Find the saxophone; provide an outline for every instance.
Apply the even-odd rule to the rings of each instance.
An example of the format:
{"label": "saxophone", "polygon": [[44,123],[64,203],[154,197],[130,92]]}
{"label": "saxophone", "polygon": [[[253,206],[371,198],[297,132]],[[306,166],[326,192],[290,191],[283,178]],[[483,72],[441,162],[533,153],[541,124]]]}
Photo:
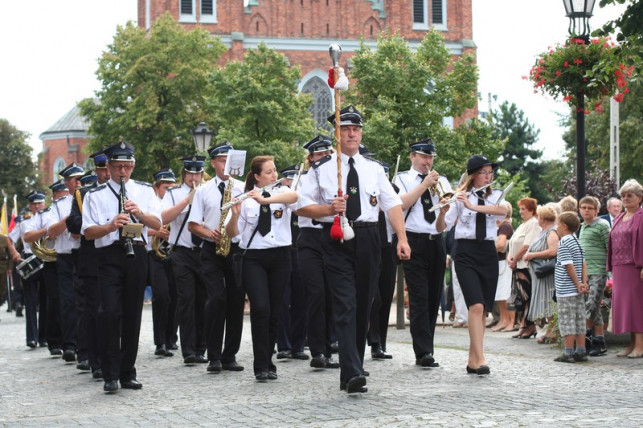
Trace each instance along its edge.
{"label": "saxophone", "polygon": [[[216,255],[225,257],[229,254],[231,245],[231,240],[225,231],[225,220],[227,216],[229,209],[230,208],[223,210],[222,209],[219,226],[219,229],[221,233],[221,238],[219,243],[216,248]],[[228,185],[224,191],[222,202],[222,206],[229,202],[231,199],[233,180],[230,176]]]}

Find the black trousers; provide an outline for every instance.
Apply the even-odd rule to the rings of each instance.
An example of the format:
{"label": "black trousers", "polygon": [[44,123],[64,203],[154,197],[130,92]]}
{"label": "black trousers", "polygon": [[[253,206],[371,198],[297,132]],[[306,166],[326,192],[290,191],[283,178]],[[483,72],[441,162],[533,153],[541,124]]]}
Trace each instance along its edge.
{"label": "black trousers", "polygon": [[303,352],[306,340],[306,290],[302,280],[302,276],[300,272],[297,248],[290,248],[291,258],[291,274],[285,290],[282,308],[282,316],[281,325],[277,337],[277,347],[279,351],[286,350],[292,350],[292,352]]}
{"label": "black trousers", "polygon": [[391,245],[386,245],[381,247],[381,261],[380,270],[376,292],[374,294],[373,304],[371,309],[370,322],[367,339],[370,346],[380,346],[382,350],[386,350],[386,343],[391,305],[395,287],[396,265],[396,248]]}
{"label": "black trousers", "polygon": [[330,292],[324,271],[323,256],[320,241],[323,229],[308,228],[301,228],[297,242],[298,259],[301,272],[306,272],[301,277],[302,284],[306,291],[306,324],[308,345],[312,356],[323,354],[327,357],[331,356],[332,309]]}
{"label": "black trousers", "polygon": [[373,296],[378,277],[380,260],[380,239],[377,224],[372,227],[354,228],[355,237],[351,240],[342,243],[332,240],[329,233],[330,227],[325,225],[321,237],[326,275],[333,299],[333,315],[339,344],[340,374],[340,380],[345,381],[354,376],[363,374],[363,363],[367,332]]}
{"label": "black trousers", "polygon": [[101,299],[100,289],[98,279],[98,258],[97,251],[92,241],[87,241],[81,240],[81,246],[78,257],[78,273],[80,285],[79,292],[77,293],[78,313],[79,324],[78,325],[78,361],[88,359],[92,370],[101,369],[101,360],[103,340],[102,335],[98,327],[97,317]]}
{"label": "black trousers", "polygon": [[446,263],[446,252],[443,237],[439,236],[431,241],[428,234],[419,234],[407,232],[407,236],[411,250],[411,259],[402,262],[409,295],[410,327],[414,350],[417,358],[421,358],[425,354],[434,352],[434,339],[437,317],[441,301]]}
{"label": "black trousers", "polygon": [[205,310],[205,330],[208,354],[208,359],[212,361],[221,360],[222,363],[230,363],[236,360],[236,355],[239,351],[243,327],[243,321],[245,301],[245,290],[236,284],[232,268],[232,255],[239,251],[238,244],[232,244],[230,252],[226,257],[216,255],[216,244],[204,240],[201,252],[202,271],[207,294]]}
{"label": "black trousers", "polygon": [[42,278],[45,286],[47,306],[46,329],[46,336],[49,350],[62,348],[62,335],[60,323],[60,304],[58,288],[57,271],[57,262],[45,262],[42,272]]}
{"label": "black trousers", "polygon": [[168,267],[170,263],[170,259],[162,259],[155,255],[153,251],[148,252],[149,259],[148,281],[152,289],[152,306],[153,328],[154,344],[157,346],[165,345],[170,346],[172,342],[170,325],[170,321],[174,319],[175,314],[171,313],[171,306],[176,312],[176,302],[172,306],[172,296],[170,292],[170,279],[168,275],[171,271]]}
{"label": "black trousers", "polygon": [[204,317],[206,297],[205,285],[201,275],[200,249],[192,250],[184,247],[174,246],[171,256],[172,269],[177,289],[178,316],[180,329],[181,350],[184,357],[194,354],[205,354],[206,348],[204,329],[205,322]]}
{"label": "black trousers", "polygon": [[75,266],[77,263],[78,252],[74,252],[71,254],[58,254],[56,263],[57,267],[58,288],[60,307],[60,323],[62,335],[62,345],[64,350],[71,350],[76,351],[77,345],[78,323],[78,316],[76,304],[76,290],[79,288],[77,275],[75,271]]}
{"label": "black trousers", "polygon": [[250,303],[251,315],[251,327],[254,361],[253,365],[255,374],[271,369],[276,370],[271,362],[272,353],[274,349],[281,316],[284,290],[291,272],[290,247],[275,248],[259,250],[248,250],[244,256],[243,269],[243,283],[246,288]]}
{"label": "black trousers", "polygon": [[[34,274],[27,279],[21,279],[23,292],[23,299],[25,308],[26,326],[26,341],[28,342],[32,341],[36,342],[40,341],[38,326],[39,289],[43,272],[41,271]],[[26,259],[29,255],[24,254],[22,259]],[[16,279],[14,277],[14,284]]]}
{"label": "black trousers", "polygon": [[103,352],[101,358],[103,377],[105,381],[117,380],[126,381],[136,378],[135,362],[137,358],[147,266],[147,253],[144,247],[139,245],[134,246],[135,258],[127,259],[123,245],[116,243],[107,247],[97,249],[99,275],[98,276],[101,298],[98,314],[98,325],[104,341]]}

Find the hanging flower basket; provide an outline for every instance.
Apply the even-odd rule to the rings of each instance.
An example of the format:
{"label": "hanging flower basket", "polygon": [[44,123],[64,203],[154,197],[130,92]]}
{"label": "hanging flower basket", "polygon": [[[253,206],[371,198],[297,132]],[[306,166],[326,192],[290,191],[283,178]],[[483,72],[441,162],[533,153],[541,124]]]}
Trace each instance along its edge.
{"label": "hanging flower basket", "polygon": [[592,110],[599,113],[603,111],[602,101],[605,96],[613,96],[616,101],[621,102],[629,91],[626,80],[631,76],[633,67],[624,65],[624,57],[621,49],[606,37],[591,39],[587,45],[583,39],[571,38],[563,45],[558,45],[539,55],[527,78],[534,83],[534,92],[548,94],[555,98],[561,98],[580,112],[578,94],[583,93],[585,97],[585,114]]}

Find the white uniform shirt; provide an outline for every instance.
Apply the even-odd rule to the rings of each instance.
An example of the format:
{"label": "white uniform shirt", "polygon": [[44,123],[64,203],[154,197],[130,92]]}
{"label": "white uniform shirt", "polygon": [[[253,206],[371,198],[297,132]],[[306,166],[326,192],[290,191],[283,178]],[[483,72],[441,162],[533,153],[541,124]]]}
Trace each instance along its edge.
{"label": "white uniform shirt", "polygon": [[[21,238],[28,232],[39,230],[45,227],[48,223],[48,218],[51,212],[51,206],[44,209],[33,215],[29,221],[24,222],[24,221],[20,223],[22,228],[21,231]],[[32,251],[30,247],[31,254]]]}
{"label": "white uniform shirt", "polygon": [[25,220],[24,217],[14,228],[8,235],[12,242],[16,245],[21,238],[22,240],[24,249],[23,252],[30,255],[33,254],[30,244],[25,242],[23,238],[26,231],[27,223],[33,220],[33,216]]}
{"label": "white uniform shirt", "polygon": [[[410,214],[407,209],[404,212],[406,230],[415,233],[427,233],[435,235],[439,233],[436,227],[436,221],[429,223],[424,216],[424,208],[422,203],[423,193],[410,208]],[[411,168],[410,170],[400,173],[394,178],[394,182],[400,189],[400,195],[406,194],[421,184],[423,180],[422,179],[419,172]],[[451,186],[446,177],[440,176],[439,181],[445,192],[452,192]],[[439,203],[439,196],[431,194],[431,199],[434,207]],[[451,228],[453,223],[447,223],[447,231]],[[436,219],[440,211],[434,211]]]}
{"label": "white uniform shirt", "polygon": [[[82,224],[81,233],[85,235],[88,228],[94,226],[101,226],[110,223],[114,217],[120,213],[120,200],[118,196],[120,192],[120,184],[110,179],[107,184],[98,186],[85,194],[83,202]],[[127,198],[137,203],[141,211],[149,215],[155,215],[161,222],[161,212],[159,200],[156,196],[151,185],[133,180],[128,180],[125,185]],[[95,240],[95,248],[102,248],[119,241],[119,229]],[[148,228],[144,226],[141,234],[147,242],[148,234]],[[143,241],[143,238],[135,238],[134,241]],[[111,191],[109,185],[116,195]]]}
{"label": "white uniform shirt", "polygon": [[[192,241],[191,233],[189,232],[186,217],[187,213],[190,208],[189,203],[174,220],[170,224],[170,236],[169,241],[172,246],[176,245],[194,249],[195,246]],[[168,188],[161,202],[161,211],[171,208],[184,199],[193,189],[184,183],[177,187]],[[186,220],[183,230],[180,229],[185,219]],[[181,234],[179,238],[178,235],[180,230]]]}
{"label": "white uniform shirt", "polygon": [[[47,229],[53,224],[62,220],[70,214],[73,199],[73,195],[67,195],[58,199],[52,204],[50,212],[47,218]],[[65,230],[55,239],[55,249],[58,254],[71,254],[72,249],[78,249],[80,246],[80,238],[73,238],[65,226]]]}
{"label": "white uniform shirt", "polygon": [[[354,165],[359,177],[359,186],[361,215],[355,220],[361,222],[377,222],[380,208],[385,212],[398,205],[402,204],[401,200],[386,177],[383,167],[377,162],[368,159],[359,154],[354,154]],[[330,204],[337,194],[337,154],[333,153],[327,161],[322,160],[316,168],[314,163],[312,170],[301,179],[305,182],[301,189],[298,204],[299,209],[310,205],[317,204],[325,205]],[[342,188],[346,189],[347,176],[349,171],[348,156],[341,154],[342,176]],[[333,222],[333,216],[327,216],[316,219],[321,222]]]}
{"label": "white uniform shirt", "polygon": [[[318,222],[313,223],[313,219],[303,216],[299,216],[298,221],[299,228],[311,228],[322,229],[322,225]],[[303,175],[299,181],[297,191],[301,198],[301,195],[306,186],[310,186],[310,183],[306,184],[310,178],[315,175],[311,173],[307,173]],[[312,172],[312,168],[311,170],[308,172]]]}
{"label": "white uniform shirt", "polygon": [[[271,231],[264,236],[258,231],[254,234],[251,243],[250,240],[258,224],[260,209],[261,206],[252,198],[248,198],[242,202],[241,211],[238,222],[238,227],[241,237],[240,248],[247,249],[250,242],[250,249],[262,249],[282,247],[292,245],[292,236],[290,223],[292,211],[296,209],[296,204],[270,204],[271,214]],[[286,187],[272,189],[268,192],[272,195],[291,191]],[[261,190],[255,186],[255,190]]]}
{"label": "white uniform shirt", "polygon": [[[476,239],[476,218],[477,212],[467,209],[462,202],[457,201],[451,204],[450,208],[446,215],[445,220],[448,224],[453,224],[458,218],[458,224],[455,230],[455,239]],[[486,235],[485,240],[495,241],[497,234],[497,229],[496,220],[503,220],[506,215],[493,215],[485,214],[486,226]],[[485,191],[485,205],[496,205],[503,202],[504,198],[499,199],[502,195],[502,190],[492,190],[490,195],[486,197],[486,188]],[[472,193],[468,198],[473,205],[478,205],[478,196]]]}
{"label": "white uniform shirt", "polygon": [[[223,182],[226,189],[231,179],[232,181],[231,198],[235,198],[244,192],[244,183],[233,178],[224,181],[216,177],[210,180],[198,188],[194,197],[191,211],[187,222],[193,222],[202,225],[208,229],[213,230],[219,230],[221,215],[221,205],[222,195],[219,189],[219,184]],[[233,237],[232,242],[238,242],[240,237]],[[229,210],[227,218],[226,223],[231,215],[231,210]],[[205,239],[211,242],[211,240]]]}

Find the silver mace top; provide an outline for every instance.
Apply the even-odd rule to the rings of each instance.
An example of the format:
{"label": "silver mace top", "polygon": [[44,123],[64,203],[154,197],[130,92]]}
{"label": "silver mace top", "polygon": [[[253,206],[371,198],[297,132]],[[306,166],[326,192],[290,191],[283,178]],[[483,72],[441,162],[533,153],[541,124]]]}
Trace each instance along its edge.
{"label": "silver mace top", "polygon": [[338,67],[339,65],[339,60],[341,56],[342,52],[342,50],[341,46],[336,43],[334,43],[330,45],[329,49],[329,53],[332,60],[332,66],[334,67]]}

